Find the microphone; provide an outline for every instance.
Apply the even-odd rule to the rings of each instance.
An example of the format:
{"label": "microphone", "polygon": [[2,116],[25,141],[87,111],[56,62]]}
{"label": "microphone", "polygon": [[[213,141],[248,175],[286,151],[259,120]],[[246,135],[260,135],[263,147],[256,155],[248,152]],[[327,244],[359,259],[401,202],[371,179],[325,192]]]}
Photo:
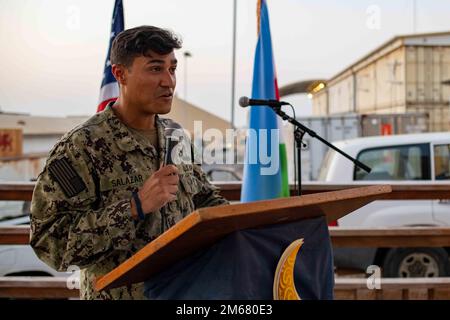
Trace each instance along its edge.
{"label": "microphone", "polygon": [[163,166],[170,165],[191,164],[194,162],[193,151],[189,137],[185,133],[182,128],[182,127],[175,123],[171,123],[171,127],[164,128],[165,147],[164,150],[165,152],[163,162]]}
{"label": "microphone", "polygon": [[281,101],[275,100],[252,99],[251,99],[245,96],[244,96],[239,99],[239,105],[244,108],[250,106],[264,106],[275,107],[279,107],[283,105],[289,105],[289,103]]}
{"label": "microphone", "polygon": [[175,164],[175,159],[172,159],[172,154],[173,150],[177,145],[179,141],[174,137],[169,135],[169,136],[164,137],[166,138],[165,150],[164,165],[164,166],[168,165]]}
{"label": "microphone", "polygon": [[169,165],[175,165],[180,163],[179,154],[179,148],[178,144],[180,143],[181,139],[180,133],[177,134],[177,132],[180,128],[173,126],[164,128],[165,144],[165,150],[164,163],[163,161],[164,166]]}

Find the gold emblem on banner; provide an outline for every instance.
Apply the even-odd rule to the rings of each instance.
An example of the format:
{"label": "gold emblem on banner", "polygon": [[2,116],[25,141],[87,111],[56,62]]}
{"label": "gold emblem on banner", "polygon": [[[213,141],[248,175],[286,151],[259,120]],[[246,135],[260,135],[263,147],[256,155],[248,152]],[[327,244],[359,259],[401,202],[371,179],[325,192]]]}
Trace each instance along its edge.
{"label": "gold emblem on banner", "polygon": [[275,274],[273,289],[273,296],[274,300],[301,300],[301,299],[295,287],[294,276],[294,268],[297,255],[300,248],[303,244],[303,239],[298,239],[289,245],[282,255],[278,263]]}

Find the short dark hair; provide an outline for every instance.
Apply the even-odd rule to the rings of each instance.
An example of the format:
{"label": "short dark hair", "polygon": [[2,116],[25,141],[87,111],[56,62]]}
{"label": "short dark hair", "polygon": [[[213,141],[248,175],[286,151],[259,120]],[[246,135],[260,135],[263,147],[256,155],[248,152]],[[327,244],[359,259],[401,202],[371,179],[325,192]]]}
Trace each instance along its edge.
{"label": "short dark hair", "polygon": [[176,35],[171,31],[153,26],[141,26],[130,29],[124,30],[117,35],[113,42],[110,54],[110,60],[111,64],[121,64],[127,67],[131,66],[135,58],[142,55],[146,56],[150,50],[161,55],[167,54],[176,49],[180,49],[182,45],[182,41],[180,37]]}

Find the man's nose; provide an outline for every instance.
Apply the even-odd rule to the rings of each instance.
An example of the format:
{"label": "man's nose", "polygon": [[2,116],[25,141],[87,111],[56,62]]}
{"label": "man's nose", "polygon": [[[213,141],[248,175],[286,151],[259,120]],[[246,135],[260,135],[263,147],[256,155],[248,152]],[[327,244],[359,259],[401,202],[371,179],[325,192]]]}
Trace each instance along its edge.
{"label": "man's nose", "polygon": [[170,72],[171,71],[165,71],[161,80],[161,86],[165,87],[174,88],[176,84],[176,78],[175,74]]}

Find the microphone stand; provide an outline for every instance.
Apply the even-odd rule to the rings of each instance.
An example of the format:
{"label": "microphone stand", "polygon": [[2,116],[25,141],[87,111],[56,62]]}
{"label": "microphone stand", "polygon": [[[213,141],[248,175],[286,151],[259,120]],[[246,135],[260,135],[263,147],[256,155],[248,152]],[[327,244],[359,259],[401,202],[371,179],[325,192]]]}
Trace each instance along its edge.
{"label": "microphone stand", "polygon": [[298,121],[285,113],[285,112],[281,110],[281,105],[279,106],[269,106],[273,111],[283,119],[294,125],[295,128],[294,133],[294,137],[296,145],[297,161],[298,170],[297,174],[298,182],[298,186],[297,193],[300,197],[302,193],[301,189],[302,185],[301,180],[301,148],[303,144],[303,137],[306,133],[313,138],[317,139],[326,145],[339,153],[351,161],[357,166],[370,174],[371,169],[363,163],[352,157],[329,142],[320,136],[316,134],[316,132],[303,125]]}
{"label": "microphone stand", "polygon": [[299,127],[295,127],[294,133],[294,137],[296,149],[297,157],[297,182],[298,180],[297,189],[297,196],[301,196],[302,185],[301,166],[301,149],[304,144],[302,140],[303,140],[303,136],[305,135],[306,131],[301,130]]}

